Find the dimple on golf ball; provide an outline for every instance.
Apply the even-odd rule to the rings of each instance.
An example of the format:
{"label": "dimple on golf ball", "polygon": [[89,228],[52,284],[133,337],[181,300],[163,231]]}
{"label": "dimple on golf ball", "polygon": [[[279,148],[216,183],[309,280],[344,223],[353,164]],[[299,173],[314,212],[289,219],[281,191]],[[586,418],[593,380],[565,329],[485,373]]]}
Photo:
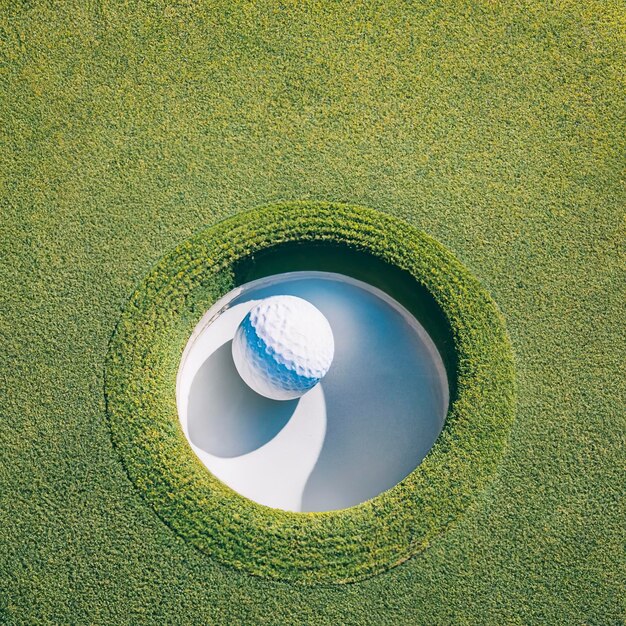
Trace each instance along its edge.
{"label": "dimple on golf ball", "polygon": [[306,300],[293,296],[282,295],[269,297],[257,303],[248,313],[238,327],[232,343],[232,355],[237,370],[244,381],[259,394],[275,400],[286,400],[298,398],[315,386],[328,372],[334,356],[334,338],[328,320],[315,306]]}

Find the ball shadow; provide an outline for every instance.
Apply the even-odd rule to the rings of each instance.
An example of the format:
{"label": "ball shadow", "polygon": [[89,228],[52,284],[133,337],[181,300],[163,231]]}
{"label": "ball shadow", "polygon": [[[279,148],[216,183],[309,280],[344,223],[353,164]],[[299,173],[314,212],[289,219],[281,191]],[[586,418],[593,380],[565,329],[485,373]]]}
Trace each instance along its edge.
{"label": "ball shadow", "polygon": [[274,438],[288,422],[297,407],[298,400],[284,401],[276,401],[261,396],[252,390],[240,377],[233,362],[231,350],[232,341],[228,341],[209,356],[195,375],[190,389],[188,401],[188,430],[190,441],[199,448],[212,455],[224,458],[230,458],[240,456],[256,450]]}

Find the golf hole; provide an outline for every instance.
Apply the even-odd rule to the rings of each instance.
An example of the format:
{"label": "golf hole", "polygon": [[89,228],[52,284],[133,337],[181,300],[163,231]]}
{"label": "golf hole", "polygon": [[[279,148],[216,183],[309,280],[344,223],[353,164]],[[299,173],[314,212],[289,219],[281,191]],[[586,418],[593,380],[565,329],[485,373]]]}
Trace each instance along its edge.
{"label": "golf hole", "polygon": [[[399,483],[418,466],[435,442],[445,422],[450,397],[446,367],[437,346],[420,321],[391,295],[367,282],[332,271],[295,271],[266,276],[246,282],[225,295],[206,312],[193,332],[184,351],[177,378],[177,408],[182,428],[195,453],[210,472],[236,492],[262,505],[289,511],[306,512],[345,509],[370,499]],[[263,397],[251,389],[239,375],[233,361],[231,346],[238,325],[257,302],[275,295],[290,295],[305,299],[319,309],[330,323],[335,341],[335,355],[329,371],[318,384],[298,399],[280,401]]]}
{"label": "golf hole", "polygon": [[[104,394],[113,447],[138,492],[171,529],[210,558],[260,577],[308,584],[346,584],[378,574],[425,550],[465,513],[496,472],[515,413],[515,377],[510,343],[498,307],[473,275],[443,245],[403,221],[366,208],[324,203],[295,203],[268,207],[237,215],[196,234],[160,260],[131,295],[112,336],[106,360]],[[292,309],[291,300],[307,300]]]}

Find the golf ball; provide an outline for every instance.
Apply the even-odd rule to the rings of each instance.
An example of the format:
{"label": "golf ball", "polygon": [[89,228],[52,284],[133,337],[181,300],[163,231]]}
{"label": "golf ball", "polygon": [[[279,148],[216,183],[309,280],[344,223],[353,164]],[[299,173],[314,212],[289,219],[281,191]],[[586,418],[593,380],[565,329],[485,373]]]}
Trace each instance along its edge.
{"label": "golf ball", "polygon": [[306,300],[293,296],[282,295],[269,297],[257,303],[247,314],[237,329],[232,344],[232,355],[237,370],[244,381],[256,392],[266,397],[277,400],[287,400],[299,397],[316,385],[329,370],[334,354],[334,340],[329,321],[315,306]]}

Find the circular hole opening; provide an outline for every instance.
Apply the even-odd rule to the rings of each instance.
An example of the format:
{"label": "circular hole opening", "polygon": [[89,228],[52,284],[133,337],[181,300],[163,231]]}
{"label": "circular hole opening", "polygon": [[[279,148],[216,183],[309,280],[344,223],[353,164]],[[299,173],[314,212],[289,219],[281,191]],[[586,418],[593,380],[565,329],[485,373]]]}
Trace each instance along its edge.
{"label": "circular hole opening", "polygon": [[[440,434],[456,386],[451,332],[446,319],[428,291],[421,288],[409,274],[370,255],[341,246],[322,244],[289,244],[264,250],[262,254],[244,259],[235,268],[237,288],[225,295],[209,309],[198,323],[183,353],[177,380],[177,405],[182,428],[196,455],[217,478],[242,495],[263,505],[290,511],[305,512],[345,509],[371,499],[400,482],[420,464]],[[328,318],[335,338],[335,356],[330,369],[320,383],[297,400],[277,401],[258,395],[241,379],[233,362],[231,346],[236,329],[249,310],[262,299],[277,295],[293,295],[310,301]]]}

